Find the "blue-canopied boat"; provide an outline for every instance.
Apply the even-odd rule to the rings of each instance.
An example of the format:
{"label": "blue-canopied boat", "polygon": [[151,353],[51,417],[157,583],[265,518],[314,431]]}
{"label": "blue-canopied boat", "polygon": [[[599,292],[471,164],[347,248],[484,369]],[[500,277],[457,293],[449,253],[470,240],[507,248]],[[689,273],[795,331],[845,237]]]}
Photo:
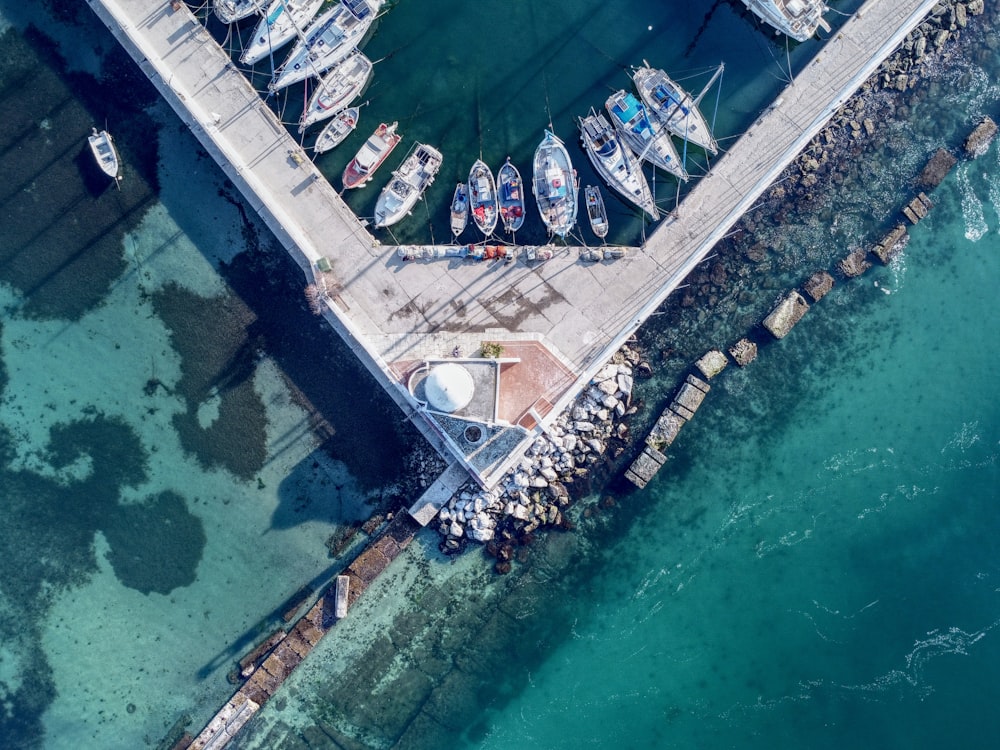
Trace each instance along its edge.
{"label": "blue-canopied boat", "polygon": [[644,105],[632,94],[620,89],[606,100],[606,108],[614,125],[628,146],[638,158],[673,175],[683,181],[687,181],[689,176],[681,161],[669,131],[656,119],[649,117]]}
{"label": "blue-canopied boat", "polygon": [[652,115],[658,118],[671,133],[696,145],[712,154],[717,154],[718,146],[705,119],[691,95],[674,82],[663,70],[650,67],[647,62],[641,67],[635,68],[632,77],[641,98]]}

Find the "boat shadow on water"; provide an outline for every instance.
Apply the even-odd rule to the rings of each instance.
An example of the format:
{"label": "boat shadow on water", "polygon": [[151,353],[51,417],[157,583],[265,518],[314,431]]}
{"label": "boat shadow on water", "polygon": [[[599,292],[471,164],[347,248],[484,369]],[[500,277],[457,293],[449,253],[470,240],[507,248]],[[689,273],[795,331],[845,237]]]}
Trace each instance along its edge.
{"label": "boat shadow on water", "polygon": [[86,136],[82,135],[82,145],[80,150],[73,158],[74,164],[77,168],[86,193],[92,197],[97,198],[115,187],[117,181],[104,173],[94,160],[90,147],[86,144]]}

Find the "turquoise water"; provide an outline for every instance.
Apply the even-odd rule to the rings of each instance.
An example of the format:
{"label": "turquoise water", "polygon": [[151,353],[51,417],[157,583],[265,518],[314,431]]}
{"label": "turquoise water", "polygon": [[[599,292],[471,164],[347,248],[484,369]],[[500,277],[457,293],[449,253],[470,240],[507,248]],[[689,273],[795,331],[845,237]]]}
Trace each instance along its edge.
{"label": "turquoise water", "polygon": [[[520,549],[513,574],[497,578],[479,552],[445,560],[431,531],[421,535],[323,643],[235,744],[245,748],[423,747],[994,747],[1000,734],[993,712],[998,699],[997,424],[993,289],[1000,274],[1000,153],[995,147],[978,161],[961,164],[931,196],[937,204],[898,262],[837,286],[784,341],[768,345],[749,369],[724,373],[654,483],[641,493],[601,478],[576,511],[577,529]],[[52,5],[67,25],[52,25],[43,6],[0,7],[19,29],[32,19],[59,41],[65,70],[39,35],[8,32],[0,41],[5,235],[0,241],[0,483],[4,506],[0,532],[0,748],[153,748],[183,716],[195,732],[234,688],[225,679],[237,658],[280,621],[283,604],[303,583],[321,581],[341,567],[325,548],[330,535],[381,506],[408,499],[421,445],[392,406],[331,333],[306,312],[298,271],[241,212],[239,198],[88,15]],[[676,69],[704,70],[728,50],[720,128],[736,133],[778,88],[783,51],[730,4],[666,3],[654,12],[623,3],[490,4],[473,18],[445,1],[392,7],[366,49],[380,63],[360,128],[399,118],[408,135],[444,145],[446,170],[427,203],[428,219],[400,225],[404,237],[439,233],[450,188],[479,152],[526,163],[549,116],[569,143],[574,115],[602,102],[623,61],[644,57]],[[882,123],[888,145],[854,154],[841,178],[775,228],[767,215],[752,216],[764,260],[748,261],[749,236],[726,244],[697,304],[668,303],[640,334],[659,373],[640,387],[636,432],[656,414],[691,356],[740,336],[782,292],[887,227],[927,155],[939,144],[956,145],[977,115],[998,113],[996,43],[968,34],[966,50]],[[534,30],[503,47],[506,59],[525,59],[522,96],[498,97],[506,68],[466,64],[483,46],[467,43],[476,29],[507,22]],[[82,135],[106,117],[123,148],[127,175],[120,195],[88,173]],[[621,239],[639,234],[638,219],[621,205],[616,214]],[[412,39],[425,27],[451,40],[424,52]],[[335,176],[353,150],[350,141],[320,166]],[[455,85],[477,82],[457,115]],[[814,44],[792,49],[793,68],[808,62]],[[352,196],[361,214],[375,193]]]}

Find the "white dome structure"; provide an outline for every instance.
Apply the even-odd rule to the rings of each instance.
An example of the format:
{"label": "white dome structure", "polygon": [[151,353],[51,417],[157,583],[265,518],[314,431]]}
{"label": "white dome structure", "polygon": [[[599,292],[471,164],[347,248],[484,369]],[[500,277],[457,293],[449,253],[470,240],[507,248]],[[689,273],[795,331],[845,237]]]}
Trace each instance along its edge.
{"label": "white dome structure", "polygon": [[473,397],[475,388],[473,378],[469,371],[464,367],[456,363],[444,363],[436,366],[431,370],[424,383],[425,392],[428,404],[434,410],[447,413],[451,413],[460,410],[469,404]]}

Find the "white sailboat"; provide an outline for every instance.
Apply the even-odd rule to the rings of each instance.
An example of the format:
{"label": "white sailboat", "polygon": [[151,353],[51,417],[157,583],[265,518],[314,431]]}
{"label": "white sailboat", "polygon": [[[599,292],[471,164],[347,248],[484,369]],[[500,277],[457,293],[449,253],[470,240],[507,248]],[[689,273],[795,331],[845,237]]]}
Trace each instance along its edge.
{"label": "white sailboat", "polygon": [[752,12],[779,32],[801,42],[806,41],[814,35],[819,27],[828,32],[832,29],[822,16],[829,9],[824,0],[743,0],[744,5]]}
{"label": "white sailboat", "polygon": [[644,60],[644,65],[634,69],[633,80],[639,93],[649,112],[656,116],[670,132],[700,147],[714,155],[718,150],[718,145],[694,98],[671,79],[663,70],[651,68]]}
{"label": "white sailboat", "polygon": [[582,144],[593,166],[611,188],[645,211],[655,220],[660,217],[639,161],[619,139],[615,130],[602,113],[596,113],[592,107],[588,116],[579,120]]}
{"label": "white sailboat", "polygon": [[255,28],[250,45],[245,48],[240,58],[242,64],[251,65],[272,55],[277,50],[294,39],[307,25],[319,11],[325,0],[273,0],[262,18]]}
{"label": "white sailboat", "polygon": [[311,124],[332,117],[347,106],[362,90],[370,78],[373,68],[372,62],[362,53],[356,50],[331,69],[314,92],[300,119],[299,132],[304,132]]}
{"label": "white sailboat", "polygon": [[684,181],[690,177],[681,162],[679,155],[669,132],[657,119],[649,117],[644,105],[638,101],[634,95],[619,89],[606,100],[606,108],[614,125],[626,143],[638,157]]}
{"label": "white sailboat", "polygon": [[268,88],[273,92],[313,76],[319,76],[335,65],[360,44],[371,25],[383,0],[343,0],[338,5],[317,17],[293,48],[287,59],[275,70]]}

